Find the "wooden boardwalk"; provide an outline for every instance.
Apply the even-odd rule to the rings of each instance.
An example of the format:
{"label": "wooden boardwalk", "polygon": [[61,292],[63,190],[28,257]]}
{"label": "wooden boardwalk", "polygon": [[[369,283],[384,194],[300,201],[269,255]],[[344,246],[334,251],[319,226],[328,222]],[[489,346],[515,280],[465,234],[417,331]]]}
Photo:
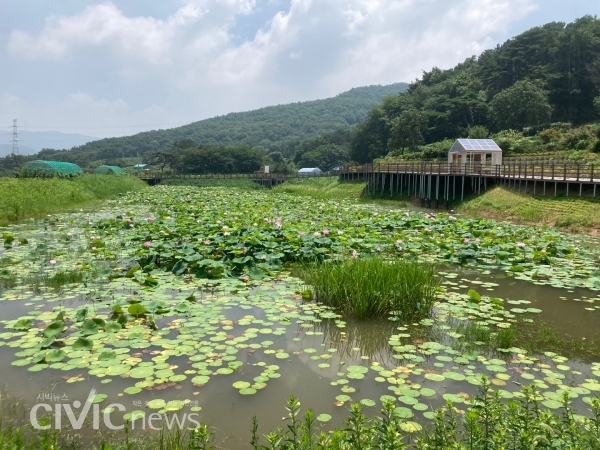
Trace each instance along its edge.
{"label": "wooden boardwalk", "polygon": [[492,185],[502,185],[535,195],[552,195],[557,196],[559,192],[568,196],[577,195],[596,196],[600,182],[600,168],[592,165],[561,163],[528,163],[520,162],[498,165],[471,164],[459,165],[440,162],[415,161],[390,164],[369,164],[344,168],[340,176],[347,180],[363,179],[368,181],[369,194],[384,196],[388,190],[391,197],[396,193],[402,195],[415,196],[421,199],[423,204],[431,205],[432,201],[448,205],[450,201],[464,200],[465,195],[473,194],[478,195]]}
{"label": "wooden boardwalk", "polygon": [[399,163],[381,164],[349,165],[338,170],[319,174],[283,174],[256,172],[248,174],[200,174],[150,173],[139,174],[139,177],[151,185],[160,184],[163,180],[176,179],[248,179],[257,184],[269,187],[276,186],[290,179],[330,177],[339,177],[341,181],[367,181],[367,192],[371,195],[404,195],[419,197],[423,204],[430,206],[433,201],[448,205],[450,201],[464,200],[465,195],[478,195],[492,185],[502,185],[535,195],[546,195],[587,196],[596,197],[600,183],[600,167],[584,164],[532,162],[515,162],[499,165],[472,164],[462,165],[450,164],[446,162],[411,161]]}

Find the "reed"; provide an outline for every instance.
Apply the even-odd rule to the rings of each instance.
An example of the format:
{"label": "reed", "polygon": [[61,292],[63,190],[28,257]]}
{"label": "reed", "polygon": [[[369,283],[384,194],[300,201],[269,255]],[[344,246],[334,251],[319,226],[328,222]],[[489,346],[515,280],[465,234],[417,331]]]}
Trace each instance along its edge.
{"label": "reed", "polygon": [[128,176],[113,176],[88,174],[72,179],[60,179],[56,178],[44,179],[34,179],[0,178],[0,222],[14,222],[30,217],[38,217],[45,214],[63,211],[73,207],[96,201],[106,199],[130,191],[141,190],[147,186],[144,182],[134,177]]}
{"label": "reed", "polygon": [[304,265],[299,270],[299,275],[311,288],[317,301],[338,309],[342,314],[360,319],[382,317],[392,313],[404,321],[412,321],[430,316],[433,307],[439,281],[432,267],[415,261],[403,260],[387,260],[381,257],[371,257],[367,258],[348,258],[337,261],[334,260]]}

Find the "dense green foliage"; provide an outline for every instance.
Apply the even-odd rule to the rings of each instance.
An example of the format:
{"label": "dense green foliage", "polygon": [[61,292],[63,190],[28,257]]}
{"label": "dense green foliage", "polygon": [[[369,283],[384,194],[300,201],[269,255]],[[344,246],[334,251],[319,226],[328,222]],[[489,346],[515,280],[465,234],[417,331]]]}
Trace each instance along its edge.
{"label": "dense green foliage", "polygon": [[34,157],[17,157],[19,162],[15,164],[15,157],[0,158],[0,173],[10,171],[19,167],[27,160],[35,158],[73,162],[84,168],[103,164],[125,166],[124,160],[138,156],[142,157],[164,151],[175,141],[190,139],[197,145],[210,144],[225,146],[236,146],[243,145],[257,147],[267,152],[281,152],[285,155],[293,155],[295,146],[303,140],[342,129],[347,129],[365,120],[370,109],[388,95],[403,91],[408,87],[404,82],[383,86],[377,85],[351,89],[332,98],[267,107],[247,112],[233,113],[204,120],[173,129],[144,132],[131,136],[98,140],[70,150],[44,149]]}
{"label": "dense green foliage", "polygon": [[351,158],[360,162],[369,162],[390,152],[416,151],[418,144],[438,142],[468,136],[470,127],[485,126],[493,132],[510,129],[520,130],[526,127],[541,126],[555,122],[586,123],[597,119],[600,89],[600,19],[588,15],[570,24],[552,23],[533,28],[497,47],[486,51],[477,58],[472,57],[450,70],[433,69],[424,73],[421,79],[411,84],[406,93],[388,97],[370,112],[368,120],[359,127],[353,140]]}
{"label": "dense green foliage", "polygon": [[316,300],[334,308],[346,317],[354,317],[361,319],[387,316],[391,313],[406,321],[416,321],[430,316],[434,304],[438,280],[432,267],[415,261],[401,260],[390,261],[380,257],[362,258],[347,258],[336,261],[329,261],[324,263],[305,265],[300,268],[298,275],[310,285]]}
{"label": "dense green foliage", "polygon": [[56,212],[91,201],[104,199],[112,196],[130,191],[140,190],[146,187],[145,183],[136,178],[127,176],[83,175],[70,180],[53,178],[49,179],[16,179],[4,178],[0,179],[0,221],[14,221],[29,217]]}

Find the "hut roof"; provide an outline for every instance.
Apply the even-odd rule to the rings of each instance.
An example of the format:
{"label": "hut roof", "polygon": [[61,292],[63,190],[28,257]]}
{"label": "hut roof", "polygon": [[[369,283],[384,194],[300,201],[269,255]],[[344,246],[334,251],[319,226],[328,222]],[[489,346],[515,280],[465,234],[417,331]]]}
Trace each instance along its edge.
{"label": "hut roof", "polygon": [[490,152],[502,152],[502,149],[491,139],[458,139],[453,145],[450,150],[450,153],[454,153],[468,151],[477,151],[489,153]]}

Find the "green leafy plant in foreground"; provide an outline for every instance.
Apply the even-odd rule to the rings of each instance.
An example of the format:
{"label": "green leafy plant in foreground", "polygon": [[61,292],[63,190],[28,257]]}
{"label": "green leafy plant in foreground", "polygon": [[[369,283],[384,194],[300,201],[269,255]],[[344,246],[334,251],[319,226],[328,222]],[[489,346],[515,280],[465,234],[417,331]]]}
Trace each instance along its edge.
{"label": "green leafy plant in foreground", "polygon": [[424,430],[412,444],[408,436],[417,434],[422,429],[418,423],[405,421],[396,412],[394,402],[384,401],[380,417],[372,418],[365,416],[359,403],[354,403],[350,409],[350,415],[344,421],[345,428],[328,433],[315,433],[315,413],[311,410],[306,411],[303,419],[299,418],[300,402],[292,396],[288,402],[287,428],[281,427],[264,435],[267,445],[260,444],[257,420],[254,416],[251,443],[255,450],[367,449],[398,450],[409,448],[419,450],[504,450],[547,449],[592,450],[600,449],[600,398],[590,399],[591,418],[583,418],[573,414],[568,394],[564,394],[562,402],[562,414],[558,415],[541,408],[542,397],[538,393],[535,386],[525,386],[516,400],[502,401],[499,392],[492,390],[488,378],[483,377],[478,395],[471,400],[468,411],[458,411],[449,400],[445,407],[436,411],[433,429]]}
{"label": "green leafy plant in foreground", "polygon": [[367,258],[350,258],[328,261],[318,264],[310,264],[300,267],[299,275],[307,284],[311,286],[317,300],[337,309],[344,314],[361,319],[384,316],[391,313],[406,320],[421,319],[430,315],[435,299],[436,290],[439,282],[434,270],[429,266],[415,261],[405,260],[390,261],[380,257],[369,257]]}

